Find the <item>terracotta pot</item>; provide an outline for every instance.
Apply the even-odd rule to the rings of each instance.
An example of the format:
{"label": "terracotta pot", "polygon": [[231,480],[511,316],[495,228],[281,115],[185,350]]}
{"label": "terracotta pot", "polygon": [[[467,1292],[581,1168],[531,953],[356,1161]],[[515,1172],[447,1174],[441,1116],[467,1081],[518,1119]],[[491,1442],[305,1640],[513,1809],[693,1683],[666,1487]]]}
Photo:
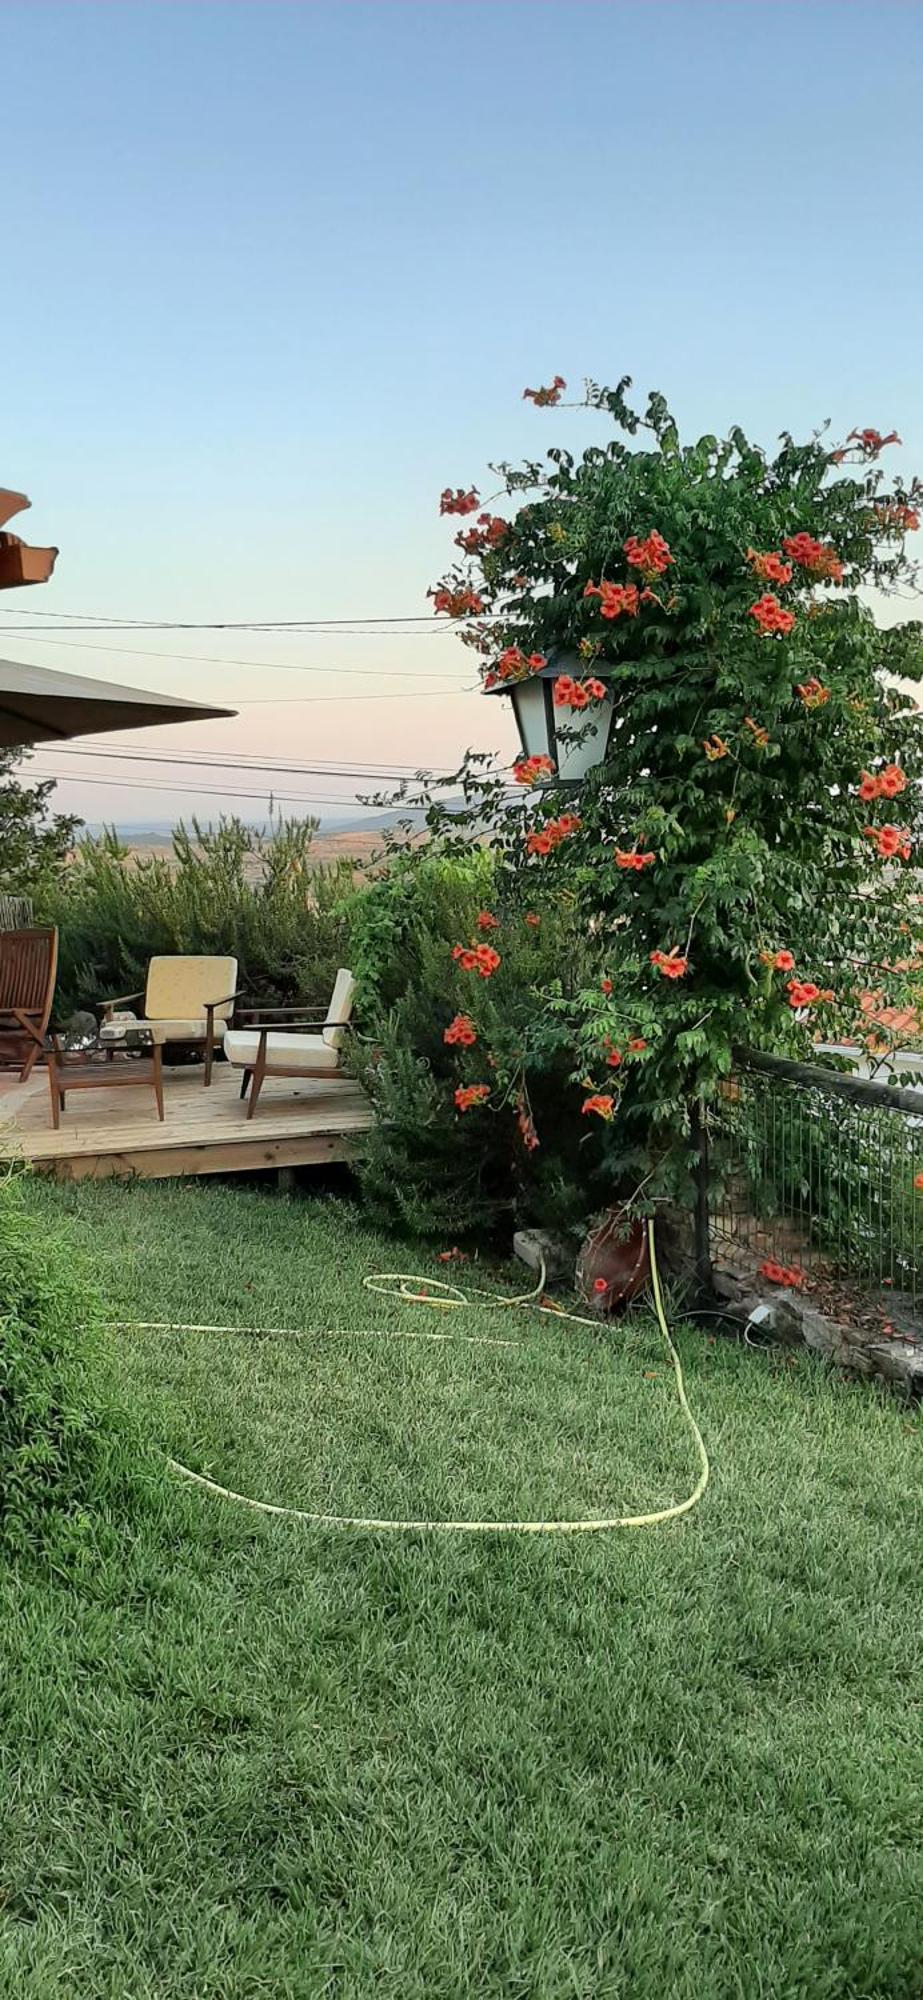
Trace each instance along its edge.
{"label": "terracotta pot", "polygon": [[622,1208],[612,1208],[585,1238],[578,1257],[576,1273],[578,1289],[586,1303],[603,1318],[625,1308],[647,1283],[650,1275],[650,1262],[646,1223],[638,1218],[628,1223]]}

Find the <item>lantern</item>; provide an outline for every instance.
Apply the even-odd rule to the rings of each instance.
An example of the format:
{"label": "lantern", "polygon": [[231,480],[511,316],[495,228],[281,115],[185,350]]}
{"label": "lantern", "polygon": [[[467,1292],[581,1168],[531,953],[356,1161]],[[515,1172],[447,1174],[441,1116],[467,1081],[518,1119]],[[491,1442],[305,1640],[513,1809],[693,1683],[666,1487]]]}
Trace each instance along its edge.
{"label": "lantern", "polygon": [[554,683],[561,675],[579,680],[588,673],[605,682],[606,668],[595,663],[590,670],[575,652],[562,650],[549,656],[545,666],[519,680],[498,683],[486,692],[510,695],[524,755],[550,757],[556,774],[548,782],[579,783],[592,768],[605,761],[615,716],[614,693],[608,690],[605,696],[581,710],[555,705],[553,694]]}

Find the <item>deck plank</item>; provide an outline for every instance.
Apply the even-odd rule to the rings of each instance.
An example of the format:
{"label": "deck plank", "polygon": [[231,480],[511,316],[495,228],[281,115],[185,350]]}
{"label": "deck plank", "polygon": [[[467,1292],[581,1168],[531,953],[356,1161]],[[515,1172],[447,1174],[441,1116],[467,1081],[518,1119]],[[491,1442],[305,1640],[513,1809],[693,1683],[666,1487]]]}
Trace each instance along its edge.
{"label": "deck plank", "polygon": [[136,1174],[147,1177],[251,1170],[258,1167],[309,1164],[350,1157],[357,1136],[374,1122],[371,1108],[359,1085],[352,1079],[316,1080],[266,1079],[254,1119],[248,1121],[239,1096],[239,1072],[219,1063],[209,1090],[204,1088],[201,1066],[164,1068],[165,1122],[158,1121],[152,1090],[119,1088],[77,1092],[70,1096],[58,1132],[52,1127],[47,1072],[35,1071],[25,1085],[6,1077],[0,1079],[0,1158],[24,1158],[68,1177],[102,1174]]}

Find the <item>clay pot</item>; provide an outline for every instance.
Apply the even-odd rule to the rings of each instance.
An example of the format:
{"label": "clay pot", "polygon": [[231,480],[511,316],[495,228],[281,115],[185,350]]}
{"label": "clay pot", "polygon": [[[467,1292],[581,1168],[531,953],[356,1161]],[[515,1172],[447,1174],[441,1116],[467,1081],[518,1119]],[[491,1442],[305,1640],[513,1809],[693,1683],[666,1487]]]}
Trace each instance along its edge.
{"label": "clay pot", "polygon": [[597,1223],[584,1240],[577,1260],[576,1275],[578,1289],[586,1304],[602,1317],[611,1316],[625,1308],[643,1288],[650,1276],[650,1261],[646,1222],[638,1219],[628,1222],[622,1208],[613,1208]]}

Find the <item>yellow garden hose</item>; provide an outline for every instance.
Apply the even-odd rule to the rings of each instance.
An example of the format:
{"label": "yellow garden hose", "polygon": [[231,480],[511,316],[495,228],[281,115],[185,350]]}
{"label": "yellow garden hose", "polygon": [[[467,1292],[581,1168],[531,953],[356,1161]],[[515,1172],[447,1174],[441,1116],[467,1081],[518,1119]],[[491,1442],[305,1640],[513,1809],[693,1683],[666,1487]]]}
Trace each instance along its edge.
{"label": "yellow garden hose", "polygon": [[[168,1457],[167,1463],[174,1473],[211,1494],[272,1517],[294,1520],[313,1526],[372,1531],[400,1531],[508,1534],[573,1534],[655,1526],[680,1518],[694,1510],[707,1488],[711,1471],[705,1446],[688,1401],[681,1363],[666,1321],[656,1256],[653,1221],[647,1222],[655,1314],[674,1370],[679,1407],[694,1441],[700,1469],[696,1485],[685,1500],[659,1510],[642,1514],[578,1520],[525,1521],[396,1519],[325,1514],[279,1505],[238,1493]],[[478,1290],[467,1296],[458,1286],[409,1274],[380,1272],[365,1279],[365,1289],[447,1311],[466,1309],[471,1295],[504,1307],[528,1306],[578,1324],[598,1327],[598,1321],[540,1302],[544,1284],[544,1269],[536,1289],[511,1299]],[[249,1332],[255,1329],[196,1327],[134,1322],[138,1330]],[[425,1333],[385,1337],[445,1339],[451,1335]],[[512,1343],[462,1335],[464,1339],[492,1345],[517,1345]]]}

